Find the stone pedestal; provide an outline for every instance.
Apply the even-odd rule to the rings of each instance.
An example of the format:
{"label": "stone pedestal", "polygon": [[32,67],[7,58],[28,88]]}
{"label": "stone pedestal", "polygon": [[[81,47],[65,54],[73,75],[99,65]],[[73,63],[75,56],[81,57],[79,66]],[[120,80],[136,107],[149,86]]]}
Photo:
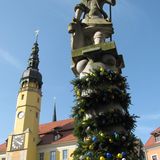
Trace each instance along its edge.
{"label": "stone pedestal", "polygon": [[86,73],[90,73],[90,72],[99,67],[102,67],[107,70],[108,69],[121,73],[121,70],[124,66],[123,56],[122,55],[118,55],[115,43],[113,42],[104,42],[106,43],[95,44],[97,45],[92,45],[85,47],[79,48],[81,49],[72,50],[72,65],[71,67],[73,71],[76,76],[79,76]]}

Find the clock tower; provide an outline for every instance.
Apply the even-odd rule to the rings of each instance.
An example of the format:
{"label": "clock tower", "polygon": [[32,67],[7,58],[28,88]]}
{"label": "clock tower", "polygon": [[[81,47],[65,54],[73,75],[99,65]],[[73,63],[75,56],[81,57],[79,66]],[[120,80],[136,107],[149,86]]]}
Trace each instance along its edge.
{"label": "clock tower", "polygon": [[15,121],[14,130],[12,134],[8,136],[7,151],[7,160],[36,160],[37,158],[37,145],[39,142],[38,130],[40,109],[41,99],[42,93],[41,95],[42,79],[41,73],[40,73],[38,68],[39,62],[39,57],[38,55],[39,49],[37,41],[36,41],[33,46],[31,54],[28,61],[28,65],[27,69],[23,72],[20,82],[20,88],[17,99],[17,103]]}

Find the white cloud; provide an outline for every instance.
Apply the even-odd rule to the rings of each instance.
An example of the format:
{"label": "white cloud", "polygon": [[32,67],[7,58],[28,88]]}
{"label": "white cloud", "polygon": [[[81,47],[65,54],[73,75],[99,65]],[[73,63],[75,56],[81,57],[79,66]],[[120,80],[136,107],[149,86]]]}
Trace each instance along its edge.
{"label": "white cloud", "polygon": [[0,49],[0,59],[6,62],[10,65],[11,65],[16,68],[19,69],[21,68],[20,62],[11,54],[8,52],[2,49]]}

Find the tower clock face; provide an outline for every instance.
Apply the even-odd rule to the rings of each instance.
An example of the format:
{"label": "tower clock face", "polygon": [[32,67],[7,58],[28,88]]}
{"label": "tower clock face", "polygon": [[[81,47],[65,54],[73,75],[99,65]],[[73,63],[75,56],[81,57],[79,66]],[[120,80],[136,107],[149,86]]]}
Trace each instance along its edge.
{"label": "tower clock face", "polygon": [[11,150],[20,150],[24,148],[24,141],[25,135],[23,134],[19,134],[21,135],[15,135],[13,136],[12,141]]}
{"label": "tower clock face", "polygon": [[24,112],[22,111],[21,110],[18,114],[18,118],[21,119],[24,117]]}

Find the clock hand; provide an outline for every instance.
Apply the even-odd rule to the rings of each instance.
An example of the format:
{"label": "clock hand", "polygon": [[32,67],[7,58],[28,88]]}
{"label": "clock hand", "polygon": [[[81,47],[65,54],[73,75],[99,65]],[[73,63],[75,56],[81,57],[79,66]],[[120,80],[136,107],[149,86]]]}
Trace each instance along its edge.
{"label": "clock hand", "polygon": [[17,140],[15,140],[16,143],[20,145],[24,144],[22,143],[24,142],[20,142]]}

